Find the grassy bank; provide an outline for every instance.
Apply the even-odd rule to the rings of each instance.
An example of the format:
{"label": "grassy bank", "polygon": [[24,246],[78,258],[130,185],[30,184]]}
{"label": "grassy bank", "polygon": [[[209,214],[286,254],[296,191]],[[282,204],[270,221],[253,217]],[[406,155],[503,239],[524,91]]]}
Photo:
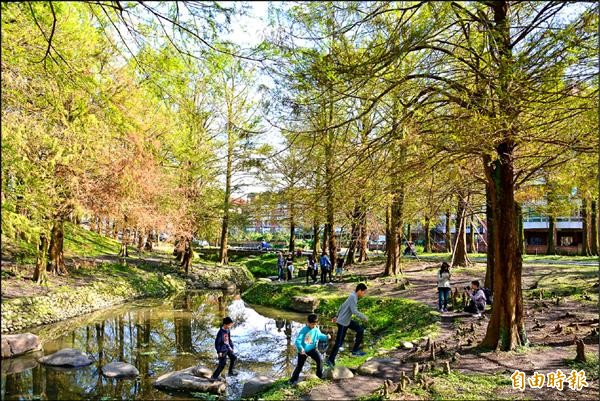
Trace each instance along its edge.
{"label": "grassy bank", "polygon": [[[177,275],[154,271],[154,267],[149,267],[142,265],[138,267],[107,263],[71,272],[68,277],[63,277],[61,282],[50,281],[43,294],[37,293],[30,295],[25,291],[23,296],[8,298],[3,297],[1,303],[1,332],[6,333],[24,329],[30,327],[55,322],[116,305],[131,300],[144,297],[163,297],[182,290],[186,287],[183,279]],[[23,283],[11,283],[17,280],[27,280],[19,277],[13,277],[4,279],[3,286],[17,285]],[[30,282],[25,284],[40,287],[34,283]]]}
{"label": "grassy bank", "polygon": [[[267,253],[259,255],[237,255],[233,254],[229,256],[229,266],[244,266],[252,273],[255,278],[262,278],[277,275],[277,255],[274,253]],[[207,264],[213,264],[218,262],[218,254],[208,254],[195,259],[197,262]]]}
{"label": "grassy bank", "polygon": [[[371,297],[367,296],[359,300],[359,310],[368,316],[369,320],[366,324],[366,344],[364,357],[340,357],[339,364],[350,367],[357,367],[368,358],[397,347],[404,341],[411,341],[422,338],[437,332],[437,316],[431,312],[429,307],[421,303],[407,299]],[[317,313],[322,315],[321,320],[325,321],[336,315],[338,309],[346,298],[348,294],[341,294],[330,287],[318,286],[277,285],[261,282],[256,284],[243,294],[244,300],[250,303],[286,309],[291,309],[293,296],[308,295],[321,299]]]}

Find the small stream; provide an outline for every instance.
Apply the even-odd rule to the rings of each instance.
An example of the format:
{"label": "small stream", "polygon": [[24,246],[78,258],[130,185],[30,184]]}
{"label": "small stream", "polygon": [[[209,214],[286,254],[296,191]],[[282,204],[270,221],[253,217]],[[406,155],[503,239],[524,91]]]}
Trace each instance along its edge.
{"label": "small stream", "polygon": [[[181,294],[168,301],[153,299],[140,300],[122,306],[30,330],[41,338],[44,351],[26,355],[2,362],[0,400],[185,400],[193,398],[184,394],[169,394],[154,388],[151,383],[161,374],[201,364],[212,369],[216,366],[214,338],[223,317],[230,315],[236,324],[232,330],[232,338],[239,359],[235,369],[239,371],[238,377],[227,378],[227,399],[239,399],[244,382],[258,374],[277,378],[290,376],[296,362],[296,353],[293,341],[304,323],[307,314],[293,313],[270,308],[245,305],[243,301],[221,291],[194,291]],[[74,369],[51,368],[37,363],[37,358],[68,347],[82,350],[92,356],[96,361],[88,367]],[[141,372],[137,380],[117,380],[104,378],[100,372],[101,367],[112,361],[123,361],[133,364]],[[306,370],[314,368],[307,363]]]}

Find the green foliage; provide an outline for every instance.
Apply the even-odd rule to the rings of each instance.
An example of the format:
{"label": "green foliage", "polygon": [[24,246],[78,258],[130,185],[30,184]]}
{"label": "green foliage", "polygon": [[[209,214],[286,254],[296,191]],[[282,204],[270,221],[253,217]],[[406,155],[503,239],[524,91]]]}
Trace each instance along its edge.
{"label": "green foliage", "polygon": [[267,277],[277,275],[277,255],[272,253],[264,254],[257,257],[253,257],[242,263],[249,269],[256,278]]}
{"label": "green foliage", "polygon": [[[498,399],[502,395],[497,391],[502,388],[510,389],[511,381],[509,374],[464,374],[456,371],[446,374],[438,370],[433,373],[434,383],[429,391],[431,399],[436,400],[479,400]],[[505,399],[511,397],[506,395]]]}
{"label": "green foliage", "polygon": [[81,256],[90,257],[106,255],[118,255],[120,244],[118,241],[96,233],[69,222],[64,222],[64,236],[65,234],[64,247],[66,256]]}
{"label": "green foliage", "polygon": [[[369,317],[369,321],[365,326],[369,334],[366,338],[371,346],[366,349],[366,356],[358,358],[341,357],[339,362],[345,366],[357,367],[368,358],[374,356],[379,350],[389,350],[399,346],[404,341],[411,341],[422,338],[437,332],[437,316],[431,312],[429,307],[419,302],[401,298],[392,298],[372,297],[366,296],[359,301],[359,310]],[[320,299],[320,305],[316,312],[321,314],[326,318],[334,317],[341,304],[346,300],[346,295],[341,295],[330,287],[316,286],[278,285],[266,283],[257,283],[243,294],[244,299],[250,303],[286,309],[291,309],[293,296],[304,295],[309,295]]]}
{"label": "green foliage", "polygon": [[570,368],[577,370],[584,370],[586,374],[586,379],[589,381],[593,380],[596,381],[600,377],[600,373],[599,356],[597,352],[586,352],[586,362],[580,362],[573,359],[564,360]]}

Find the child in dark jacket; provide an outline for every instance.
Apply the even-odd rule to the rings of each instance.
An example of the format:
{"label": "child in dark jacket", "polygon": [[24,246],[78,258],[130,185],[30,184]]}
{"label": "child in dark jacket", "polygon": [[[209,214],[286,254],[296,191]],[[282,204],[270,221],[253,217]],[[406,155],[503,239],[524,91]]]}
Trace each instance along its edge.
{"label": "child in dark jacket", "polygon": [[229,317],[225,317],[215,339],[215,346],[218,356],[218,366],[211,376],[211,380],[218,380],[220,375],[226,364],[228,357],[230,361],[228,376],[234,376],[238,374],[234,370],[234,365],[237,358],[234,352],[234,346],[230,334],[230,330],[233,325],[233,320]]}

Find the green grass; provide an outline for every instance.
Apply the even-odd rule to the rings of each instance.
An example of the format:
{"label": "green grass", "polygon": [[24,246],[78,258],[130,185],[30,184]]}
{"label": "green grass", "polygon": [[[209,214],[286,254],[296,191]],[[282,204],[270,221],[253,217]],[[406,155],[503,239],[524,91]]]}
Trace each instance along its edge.
{"label": "green grass", "polygon": [[433,374],[434,383],[428,391],[432,400],[486,400],[499,398],[498,390],[502,388],[510,388],[512,382],[508,374],[464,374],[459,372],[453,371],[449,374],[445,374],[440,371],[435,371]]}
{"label": "green grass", "polygon": [[[580,302],[587,302],[598,303],[598,290],[592,286],[597,282],[598,266],[560,266],[560,271],[555,271],[549,274],[542,275],[537,284],[537,288],[524,291],[525,295],[532,299],[540,299],[540,295],[544,299],[551,299],[556,297],[567,298]],[[555,264],[547,267],[556,269]]]}
{"label": "green grass", "polygon": [[569,367],[578,371],[580,370],[584,370],[586,375],[586,380],[598,380],[600,374],[600,370],[599,357],[597,353],[592,352],[588,352],[586,355],[587,362],[579,362],[572,359],[566,360],[565,361]]}
{"label": "green grass", "polygon": [[[370,357],[377,355],[379,351],[391,350],[397,347],[404,341],[413,341],[437,333],[438,327],[438,315],[427,306],[418,302],[401,298],[370,297],[366,296],[359,301],[359,310],[370,319],[365,325],[366,331],[366,339],[365,356],[359,358],[343,356],[338,360],[340,364],[351,368],[358,367]],[[293,285],[275,285],[267,283],[258,283],[243,294],[244,300],[251,303],[285,309],[291,309],[292,297],[298,295],[310,295],[320,299],[320,304],[316,312],[322,315],[321,322],[335,316],[338,309],[347,297],[347,294],[340,294],[330,287],[314,286],[309,287]]]}
{"label": "green grass", "polygon": [[[266,253],[259,255],[237,255],[233,254],[229,256],[229,266],[244,266],[248,268],[255,278],[259,278],[273,276],[277,276],[277,255],[274,253]],[[213,254],[207,254],[197,257],[196,260],[200,263],[210,264],[217,263],[218,259],[218,255],[215,253]]]}
{"label": "green grass", "polygon": [[64,248],[65,256],[78,256],[93,257],[107,255],[117,255],[119,251],[120,247],[119,241],[104,236],[71,223],[65,221],[64,226],[64,233],[65,237],[64,244]]}
{"label": "green grass", "polygon": [[283,378],[274,382],[269,388],[269,389],[254,396],[250,399],[258,399],[267,401],[290,400],[295,400],[300,399],[302,395],[307,393],[310,389],[323,383],[323,381],[319,379],[312,379],[298,383],[295,387],[288,384],[288,378]]}

